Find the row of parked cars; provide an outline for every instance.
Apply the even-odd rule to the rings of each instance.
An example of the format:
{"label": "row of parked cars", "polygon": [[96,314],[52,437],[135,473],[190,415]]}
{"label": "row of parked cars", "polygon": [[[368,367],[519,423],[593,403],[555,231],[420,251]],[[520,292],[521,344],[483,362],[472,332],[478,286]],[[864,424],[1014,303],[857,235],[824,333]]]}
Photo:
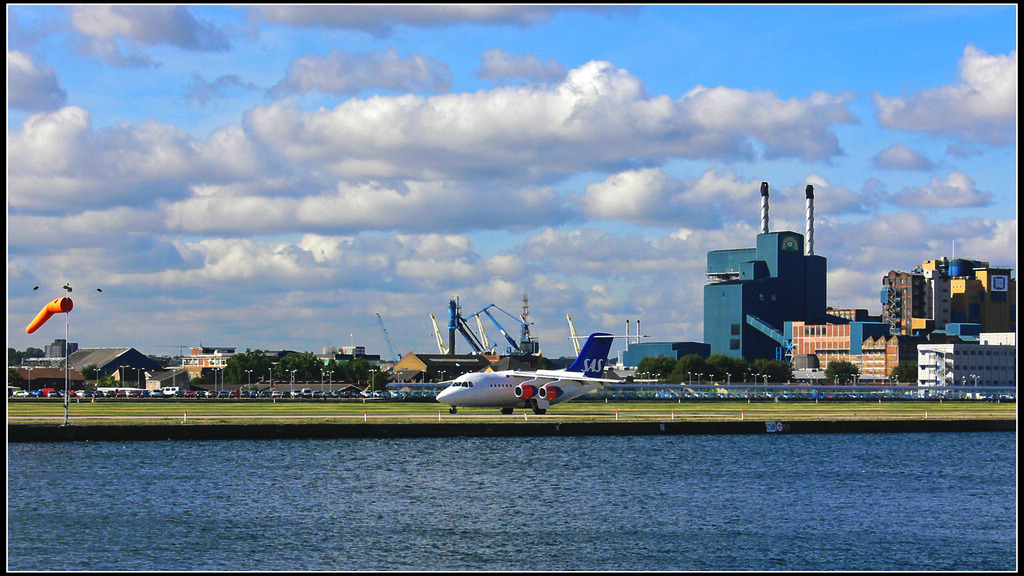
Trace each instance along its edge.
{"label": "row of parked cars", "polygon": [[[381,398],[385,396],[385,392],[377,391],[373,392],[344,390],[315,391],[308,388],[297,390],[280,390],[246,391],[237,389],[216,391],[196,390],[185,390],[181,388],[168,388],[161,390],[74,390],[70,392],[71,397],[86,398],[166,398],[171,397],[184,398],[288,398],[322,399],[331,398]],[[30,391],[20,390],[13,390],[10,395],[17,397],[63,398],[63,391],[51,388]]]}

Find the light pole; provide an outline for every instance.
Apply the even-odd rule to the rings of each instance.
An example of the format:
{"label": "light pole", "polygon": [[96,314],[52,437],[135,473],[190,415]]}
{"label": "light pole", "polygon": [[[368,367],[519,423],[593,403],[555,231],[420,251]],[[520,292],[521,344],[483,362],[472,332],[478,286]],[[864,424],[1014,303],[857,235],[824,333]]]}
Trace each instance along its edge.
{"label": "light pole", "polygon": [[30,394],[32,389],[31,387],[32,371],[34,367],[30,366],[27,369],[29,374],[28,381],[28,390]]}
{"label": "light pole", "polygon": [[250,369],[246,369],[247,375],[249,392],[251,393],[251,376],[252,370]]}
{"label": "light pole", "polygon": [[294,397],[294,386],[295,374],[297,370],[291,370],[290,397]]}

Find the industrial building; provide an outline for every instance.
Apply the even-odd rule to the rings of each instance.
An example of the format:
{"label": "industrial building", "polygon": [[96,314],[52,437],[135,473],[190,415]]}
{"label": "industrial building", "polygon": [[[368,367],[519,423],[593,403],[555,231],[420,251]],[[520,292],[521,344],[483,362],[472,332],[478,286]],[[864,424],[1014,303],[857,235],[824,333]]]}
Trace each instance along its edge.
{"label": "industrial building", "polygon": [[813,254],[813,186],[806,187],[806,236],[792,231],[770,232],[768,211],[769,189],[767,181],[761,183],[761,226],[754,248],[709,251],[707,257],[707,283],[704,288],[704,342],[711,346],[711,353],[755,359],[787,359],[790,345],[786,333],[786,322],[826,323],[830,317],[826,311],[827,280],[827,259]]}
{"label": "industrial building", "polygon": [[1016,386],[1016,356],[1015,333],[981,333],[976,341],[940,344],[925,343],[918,347],[918,378],[920,386],[962,386],[966,385],[985,386]]}
{"label": "industrial building", "polygon": [[934,330],[943,330],[950,323],[979,323],[986,332],[1015,332],[1016,304],[1016,281],[1011,277],[1012,269],[1007,267],[993,267],[987,262],[962,258],[944,258],[924,261],[921,266],[909,272],[891,270],[882,280],[881,299],[883,321],[888,323],[892,334],[926,334]]}
{"label": "industrial building", "polygon": [[687,355],[696,354],[706,359],[711,354],[711,348],[707,343],[693,342],[653,342],[643,343],[635,342],[627,344],[627,349],[621,352],[618,365],[622,367],[635,368],[642,359],[649,357],[656,358],[660,355],[677,361]]}

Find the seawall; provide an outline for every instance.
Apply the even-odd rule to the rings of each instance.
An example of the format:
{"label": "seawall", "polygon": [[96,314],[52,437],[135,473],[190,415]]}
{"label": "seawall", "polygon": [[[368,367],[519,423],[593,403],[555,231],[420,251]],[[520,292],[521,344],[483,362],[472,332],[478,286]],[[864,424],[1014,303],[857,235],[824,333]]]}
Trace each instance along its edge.
{"label": "seawall", "polygon": [[135,440],[283,439],[288,438],[409,438],[432,437],[539,437],[564,436],[768,434],[939,432],[1016,431],[1017,420],[995,419],[973,420],[933,420],[768,421],[714,422],[620,422],[608,423],[532,422],[396,424],[380,423],[306,424],[185,424],[163,425],[58,425],[8,424],[8,442],[122,441]]}

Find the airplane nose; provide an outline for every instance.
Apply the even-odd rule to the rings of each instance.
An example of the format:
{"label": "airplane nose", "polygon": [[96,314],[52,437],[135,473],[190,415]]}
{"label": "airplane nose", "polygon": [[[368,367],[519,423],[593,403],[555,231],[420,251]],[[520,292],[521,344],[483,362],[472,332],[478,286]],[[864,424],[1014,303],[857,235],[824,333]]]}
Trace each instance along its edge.
{"label": "airplane nose", "polygon": [[446,403],[445,400],[451,396],[452,391],[452,387],[450,386],[444,389],[440,392],[439,392],[435,398],[439,402]]}

